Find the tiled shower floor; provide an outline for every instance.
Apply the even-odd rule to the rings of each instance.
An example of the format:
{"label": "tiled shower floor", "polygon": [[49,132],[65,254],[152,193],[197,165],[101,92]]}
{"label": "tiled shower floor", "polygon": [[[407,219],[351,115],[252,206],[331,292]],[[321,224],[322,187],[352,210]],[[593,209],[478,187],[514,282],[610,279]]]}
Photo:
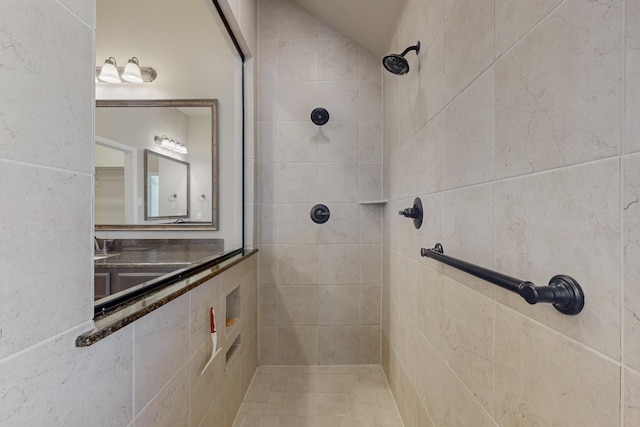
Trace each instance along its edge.
{"label": "tiled shower floor", "polygon": [[403,427],[381,366],[264,366],[258,368],[252,383],[245,397],[233,427]]}

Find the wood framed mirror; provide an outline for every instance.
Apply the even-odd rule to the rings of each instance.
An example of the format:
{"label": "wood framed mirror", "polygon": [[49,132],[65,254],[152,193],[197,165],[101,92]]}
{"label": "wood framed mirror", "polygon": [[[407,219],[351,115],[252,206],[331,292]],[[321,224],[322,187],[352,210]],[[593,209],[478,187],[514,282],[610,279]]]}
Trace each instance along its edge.
{"label": "wood framed mirror", "polygon": [[[218,230],[219,211],[217,116],[217,99],[185,99],[177,100],[96,100],[96,147],[95,230],[124,230],[139,229],[184,230],[195,229]],[[177,190],[163,196],[173,209],[165,212],[149,212],[147,164],[147,152],[156,153],[158,158],[170,158],[181,164],[188,164],[188,189],[185,194],[178,194]],[[162,146],[161,141],[164,136],[183,143],[188,153],[180,153]],[[178,203],[180,196],[184,199],[182,206]],[[176,193],[176,200],[167,200]]]}

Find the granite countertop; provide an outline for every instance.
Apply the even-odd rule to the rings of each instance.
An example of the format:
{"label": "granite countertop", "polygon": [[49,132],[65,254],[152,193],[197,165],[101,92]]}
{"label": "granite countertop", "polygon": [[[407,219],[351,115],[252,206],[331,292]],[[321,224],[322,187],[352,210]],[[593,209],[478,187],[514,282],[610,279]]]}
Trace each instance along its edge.
{"label": "granite countertop", "polygon": [[[94,260],[94,267],[121,267],[125,266],[130,267],[157,266],[173,266],[180,267],[198,263],[207,258],[217,256],[223,253],[223,251],[205,250],[179,250],[151,249],[149,250],[130,250],[113,253],[108,253],[106,258],[98,259]],[[96,257],[105,256],[96,253]]]}
{"label": "granite countertop", "polygon": [[[224,254],[224,245],[220,239],[207,240],[159,240],[145,239],[131,240],[123,239],[110,241],[108,245],[107,254],[97,251],[94,256],[94,267],[139,267],[150,266],[183,267],[202,262],[208,258],[212,258]],[[104,241],[102,241],[100,247],[104,247]]]}

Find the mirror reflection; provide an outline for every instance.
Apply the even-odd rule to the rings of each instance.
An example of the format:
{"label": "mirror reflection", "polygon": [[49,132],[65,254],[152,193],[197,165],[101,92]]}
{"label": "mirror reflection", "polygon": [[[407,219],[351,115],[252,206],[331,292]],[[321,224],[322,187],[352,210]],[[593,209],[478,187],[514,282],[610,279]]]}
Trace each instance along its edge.
{"label": "mirror reflection", "polygon": [[144,153],[145,198],[145,219],[189,218],[189,186],[190,166],[188,162],[184,162],[146,149]]}
{"label": "mirror reflection", "polygon": [[[217,100],[119,100],[115,101],[96,101],[95,198],[95,222],[97,230],[167,228],[171,227],[217,229],[218,207],[217,170]],[[180,219],[180,221],[167,221],[167,219]]]}

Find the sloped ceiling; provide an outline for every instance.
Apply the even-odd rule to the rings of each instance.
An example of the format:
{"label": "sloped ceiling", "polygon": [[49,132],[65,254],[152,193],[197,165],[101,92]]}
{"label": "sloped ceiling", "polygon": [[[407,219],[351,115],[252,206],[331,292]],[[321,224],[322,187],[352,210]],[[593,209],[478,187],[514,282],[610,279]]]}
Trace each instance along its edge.
{"label": "sloped ceiling", "polygon": [[405,0],[294,0],[303,8],[342,34],[368,50],[376,56],[383,57],[397,20],[399,14],[404,6]]}

